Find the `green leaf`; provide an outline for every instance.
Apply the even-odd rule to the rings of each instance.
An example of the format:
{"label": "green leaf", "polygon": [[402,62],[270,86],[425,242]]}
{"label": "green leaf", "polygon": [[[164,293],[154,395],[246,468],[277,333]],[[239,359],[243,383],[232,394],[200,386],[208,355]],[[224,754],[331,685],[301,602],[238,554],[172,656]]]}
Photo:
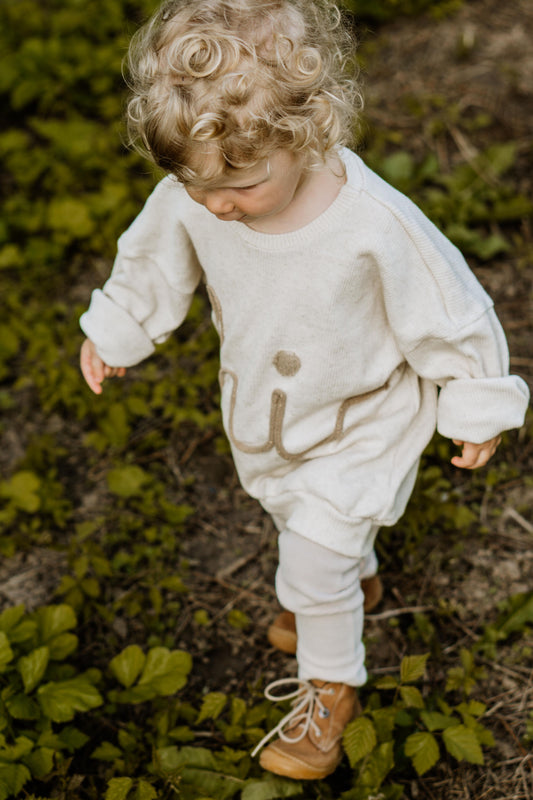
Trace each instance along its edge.
{"label": "green leaf", "polygon": [[173,694],[184,686],[192,665],[192,659],[189,653],[179,650],[171,651],[163,647],[156,647],[149,650],[143,671],[138,683],[140,687],[149,685],[160,697]]}
{"label": "green leaf", "polygon": [[48,683],[38,689],[37,694],[38,701],[44,714],[55,722],[61,722],[70,721],[74,716],[76,712],[89,710],[100,706],[103,701],[101,696],[93,685],[81,677]]}
{"label": "green leaf", "polygon": [[14,656],[12,649],[11,649],[9,641],[6,635],[3,631],[0,631],[0,672],[4,666],[11,662]]}
{"label": "green leaf", "polygon": [[437,712],[432,712],[422,711],[420,716],[429,731],[443,730],[449,727],[457,726],[459,724],[459,720],[455,717]]}
{"label": "green leaf", "polygon": [[109,491],[114,494],[124,498],[128,498],[140,494],[144,485],[150,480],[150,476],[141,468],[135,465],[130,465],[113,469],[108,472],[107,478]]}
{"label": "green leaf", "polygon": [[15,719],[34,720],[39,719],[41,712],[39,706],[29,697],[25,694],[16,694],[5,701],[6,707],[10,715]]}
{"label": "green leaf", "polygon": [[466,713],[471,715],[474,717],[478,717],[482,716],[485,712],[487,708],[486,704],[479,701],[474,700],[470,699],[468,703],[462,703],[456,707],[459,713]]}
{"label": "green leaf", "polygon": [[17,668],[22,678],[26,694],[29,694],[40,682],[46,670],[49,660],[50,653],[48,646],[43,646],[33,651],[29,654],[20,658],[17,664]]}
{"label": "green leaf", "polygon": [[145,655],[139,646],[132,645],[127,647],[118,655],[111,660],[110,665],[111,670],[119,682],[126,688],[132,686],[144,667],[146,659]]}
{"label": "green leaf", "polygon": [[122,750],[118,748],[108,741],[104,741],[91,753],[91,757],[100,760],[113,762],[122,757]]}
{"label": "green leaf", "polygon": [[402,683],[411,683],[416,681],[423,677],[429,655],[429,654],[410,656],[403,657],[400,668],[400,678]]}
{"label": "green leaf", "polygon": [[28,754],[32,751],[34,745],[32,740],[25,736],[20,736],[15,739],[14,745],[5,745],[0,748],[0,762],[15,762]]}
{"label": "green leaf", "polygon": [[54,755],[55,751],[51,748],[39,747],[34,750],[28,755],[24,757],[23,761],[29,768],[34,778],[43,779],[51,773],[54,767]]}
{"label": "green leaf", "polygon": [[394,766],[394,742],[386,742],[376,747],[364,762],[358,778],[358,785],[367,790],[366,794],[361,795],[366,798],[368,795],[376,794],[387,776]]}
{"label": "green leaf", "polygon": [[48,644],[50,640],[66,631],[76,627],[77,621],[75,613],[72,607],[66,604],[61,604],[39,608],[35,613],[37,620],[42,644]]}
{"label": "green leaf", "polygon": [[11,796],[18,796],[26,782],[31,779],[31,774],[27,767],[21,764],[6,764],[0,763],[0,784],[4,783],[7,787],[11,795],[6,795],[6,797]]}
{"label": "green leaf", "polygon": [[488,169],[494,176],[499,176],[505,173],[513,166],[516,161],[516,142],[511,141],[503,143],[491,145],[482,153],[477,157],[476,161],[482,169]]}
{"label": "green leaf", "polygon": [[133,780],[128,777],[120,777],[118,778],[113,778],[109,781],[105,796],[105,800],[125,800],[133,784]]}
{"label": "green leaf", "polygon": [[157,796],[157,791],[151,784],[146,781],[141,779],[137,786],[136,796],[137,800],[156,800]]}
{"label": "green leaf", "polygon": [[343,735],[343,745],[349,759],[351,767],[354,767],[359,761],[367,756],[377,746],[377,738],[375,729],[373,723],[367,717],[361,716],[348,724]]}
{"label": "green leaf", "polygon": [[403,701],[407,707],[418,708],[423,709],[425,706],[422,696],[418,688],[413,686],[400,686],[400,694]]}
{"label": "green leaf", "polygon": [[243,630],[249,627],[251,623],[250,617],[244,612],[238,609],[231,609],[228,614],[227,617],[228,624],[232,627],[238,629]]}
{"label": "green leaf", "polygon": [[88,736],[74,726],[65,726],[58,735],[60,749],[66,749],[71,753],[85,746],[89,740]]}
{"label": "green leaf", "polygon": [[379,170],[386,180],[396,186],[405,186],[413,178],[415,166],[413,156],[409,153],[404,151],[400,151],[385,158],[380,165]]}
{"label": "green leaf", "polygon": [[85,202],[73,197],[69,197],[63,198],[59,197],[51,200],[48,207],[48,223],[53,230],[69,232],[73,238],[84,238],[90,235],[94,228],[94,222],[91,218]]}
{"label": "green leaf", "polygon": [[25,470],[16,473],[8,480],[0,483],[0,495],[9,499],[13,504],[17,508],[28,513],[34,513],[39,509],[41,502],[38,492],[41,486],[41,482],[38,476],[33,472]]}
{"label": "green leaf", "polygon": [[8,633],[20,620],[24,616],[25,608],[23,604],[20,605],[6,608],[0,615],[0,632]]}
{"label": "green leaf", "polygon": [[155,764],[164,773],[179,773],[183,784],[193,786],[197,797],[211,797],[217,800],[227,800],[244,788],[245,781],[237,775],[231,775],[236,770],[228,758],[219,758],[213,753],[206,749],[186,746],[182,748],[168,747],[158,749],[155,754]]}
{"label": "green leaf", "polygon": [[380,742],[391,740],[398,709],[394,706],[386,706],[386,707],[373,710],[371,713],[378,738]]}
{"label": "green leaf", "polygon": [[393,676],[384,676],[376,681],[376,688],[386,690],[395,690],[398,686],[398,680]]}
{"label": "green leaf", "polygon": [[241,800],[276,800],[276,798],[284,798],[291,797],[302,794],[303,790],[303,786],[300,782],[279,777],[266,775],[263,780],[253,780],[248,783],[242,792]]}
{"label": "green leaf", "polygon": [[204,696],[202,704],[196,723],[196,725],[208,718],[217,719],[222,712],[227,702],[227,697],[224,693],[216,692],[211,692]]}
{"label": "green leaf", "polygon": [[78,638],[75,634],[69,633],[63,633],[55,637],[49,641],[50,659],[52,660],[59,661],[63,660],[76,651],[78,644]]}
{"label": "green leaf", "polygon": [[459,761],[463,760],[480,765],[484,763],[483,754],[475,732],[461,724],[456,726],[445,729],[442,734],[444,743],[449,753]]}
{"label": "green leaf", "polygon": [[423,774],[433,767],[438,760],[440,755],[438,745],[436,739],[431,733],[422,732],[418,732],[409,736],[405,743],[405,754],[410,757],[419,776]]}
{"label": "green leaf", "polygon": [[510,615],[504,617],[499,622],[497,627],[503,634],[508,635],[511,633],[523,630],[525,626],[533,623],[533,592],[513,597],[515,607]]}

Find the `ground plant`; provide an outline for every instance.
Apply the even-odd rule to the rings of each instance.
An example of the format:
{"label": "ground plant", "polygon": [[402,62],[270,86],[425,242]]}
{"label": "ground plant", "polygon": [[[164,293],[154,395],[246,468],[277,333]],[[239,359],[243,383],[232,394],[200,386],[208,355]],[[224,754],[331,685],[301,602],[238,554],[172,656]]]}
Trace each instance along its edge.
{"label": "ground plant", "polygon": [[[129,800],[271,800],[292,797],[308,800],[387,800],[483,797],[492,800],[533,798],[533,625],[532,416],[521,432],[506,435],[498,456],[481,474],[463,475],[448,466],[452,446],[436,436],[425,453],[413,499],[401,523],[381,535],[378,552],[387,585],[385,606],[369,617],[366,636],[370,681],[360,694],[364,713],[346,728],[342,767],[326,781],[303,783],[264,773],[249,752],[286,711],[262,699],[266,682],[295,667],[265,645],[266,624],[277,609],[272,587],[276,556],[272,524],[238,487],[218,411],[218,343],[204,294],[199,291],[184,326],[150,359],[96,397],[84,386],[76,361],[82,336],[77,323],[91,293],[109,274],[118,234],[131,222],[160,175],[124,146],[122,62],[130,35],[155,7],[155,0],[19,0],[0,5],[0,97],[5,116],[0,138],[2,166],[0,236],[0,710],[0,799]],[[532,148],[522,123],[520,78],[506,61],[500,68],[517,113],[504,130],[493,106],[480,100],[467,106],[449,88],[426,85],[394,91],[376,68],[376,88],[372,97],[373,64],[388,65],[391,39],[403,35],[403,57],[413,57],[420,41],[453,41],[446,58],[467,70],[478,52],[469,25],[483,26],[487,1],[430,3],[426,0],[345,0],[363,39],[359,58],[369,83],[369,100],[358,142],[370,166],[415,200],[464,253],[500,304],[518,372],[532,380],[533,366],[527,344],[531,336],[531,184]]]}

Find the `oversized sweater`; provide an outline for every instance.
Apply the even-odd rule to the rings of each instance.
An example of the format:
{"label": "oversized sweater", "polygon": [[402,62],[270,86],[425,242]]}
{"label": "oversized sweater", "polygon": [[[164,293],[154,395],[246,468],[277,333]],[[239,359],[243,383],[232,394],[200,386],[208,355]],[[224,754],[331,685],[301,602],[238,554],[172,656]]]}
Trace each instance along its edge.
{"label": "oversized sweater", "polygon": [[184,320],[197,285],[204,276],[220,341],[223,420],[244,485],[254,496],[264,496],[261,474],[268,472],[286,473],[289,467],[346,447],[361,449],[361,470],[397,472],[386,506],[377,516],[388,524],[397,517],[405,501],[393,500],[436,427],[444,436],[479,443],[522,424],[528,401],[528,387],[519,377],[509,376],[506,340],[488,297],[457,250],[410,200],[379,178],[352,151],[342,151],[348,178],[334,202],[315,220],[296,231],[283,234],[262,234],[239,222],[221,221],[192,200],[176,180],[168,176],[158,184],[141,213],[120,239],[113,273],[102,290],[96,290],[80,324],[107,365],[130,367],[145,358]]}

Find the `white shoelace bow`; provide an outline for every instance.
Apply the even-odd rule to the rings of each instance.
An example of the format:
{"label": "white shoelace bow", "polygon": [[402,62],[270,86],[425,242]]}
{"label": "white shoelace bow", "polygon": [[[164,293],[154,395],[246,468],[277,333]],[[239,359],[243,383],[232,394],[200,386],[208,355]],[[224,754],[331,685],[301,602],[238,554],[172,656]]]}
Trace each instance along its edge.
{"label": "white shoelace bow", "polygon": [[[326,719],[329,715],[329,711],[320,698],[319,694],[332,694],[330,687],[317,687],[308,681],[295,678],[286,678],[274,681],[266,687],[264,694],[267,699],[275,702],[284,701],[292,699],[292,710],[282,718],[280,722],[257,744],[251,754],[253,758],[265,744],[276,735],[286,742],[299,742],[305,737],[311,728],[317,736],[321,735],[320,728],[312,718],[316,704],[319,710],[319,716]],[[295,684],[299,687],[294,691],[283,694],[273,694],[272,690],[281,686],[285,686]],[[295,736],[288,736],[284,729],[292,729],[300,725],[302,726],[301,732]]]}

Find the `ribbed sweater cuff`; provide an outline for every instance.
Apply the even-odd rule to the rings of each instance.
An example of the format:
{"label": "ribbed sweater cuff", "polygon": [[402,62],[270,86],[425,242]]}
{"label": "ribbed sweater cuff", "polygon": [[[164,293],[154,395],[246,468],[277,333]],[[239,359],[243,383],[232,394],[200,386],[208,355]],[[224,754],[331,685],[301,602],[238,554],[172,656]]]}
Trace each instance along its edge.
{"label": "ribbed sweater cuff", "polygon": [[92,294],[90,308],[80,317],[80,325],[84,333],[94,344],[98,354],[106,364],[112,367],[128,367],[133,366],[152,354],[155,348],[153,343],[142,327],[126,311],[116,304],[100,290],[95,290]]}
{"label": "ribbed sweater cuff", "polygon": [[449,381],[439,393],[437,429],[445,437],[478,444],[492,439],[503,431],[519,427],[523,424],[529,398],[529,390],[524,381],[518,376],[507,376],[495,378],[469,379],[460,379]]}

